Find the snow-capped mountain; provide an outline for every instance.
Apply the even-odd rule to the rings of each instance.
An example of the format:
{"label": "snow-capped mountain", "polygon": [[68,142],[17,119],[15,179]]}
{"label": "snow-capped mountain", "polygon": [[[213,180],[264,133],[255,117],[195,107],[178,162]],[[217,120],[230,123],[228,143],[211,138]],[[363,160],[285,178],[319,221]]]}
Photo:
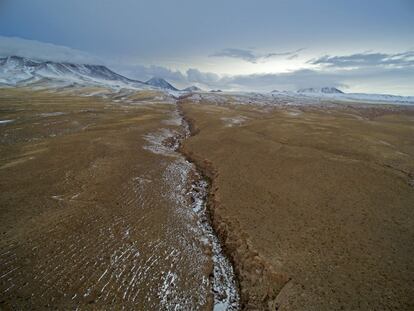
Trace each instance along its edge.
{"label": "snow-capped mountain", "polygon": [[191,86],[189,87],[188,87],[182,90],[182,91],[187,92],[199,92],[203,90],[201,89],[196,86]]}
{"label": "snow-capped mountain", "polygon": [[[162,78],[152,78],[146,82],[130,79],[115,72],[102,65],[78,64],[64,62],[42,61],[16,56],[11,56],[4,58],[0,58],[0,87],[27,86],[45,88],[54,88],[70,86],[101,86],[117,90],[122,89],[138,90],[149,89],[160,89],[165,91],[174,96],[178,96],[184,92],[203,92],[199,87],[192,86],[180,91],[172,85]],[[329,100],[368,103],[391,103],[409,105],[414,105],[414,96],[401,96],[381,94],[345,93],[334,87],[324,87],[320,88],[309,88],[301,89],[295,92],[274,90],[269,94],[273,99],[276,98],[291,102],[297,101],[302,102],[313,100]],[[211,90],[210,93],[218,93],[223,92],[220,90]],[[260,96],[268,96],[265,94],[260,94]],[[254,93],[256,98],[259,93]]]}
{"label": "snow-capped mountain", "polygon": [[379,102],[390,103],[405,104],[414,105],[414,96],[403,96],[384,94],[377,94],[355,93],[344,93],[342,94],[326,94],[326,96],[330,98],[335,99],[346,101],[350,101],[373,102]]}
{"label": "snow-capped mountain", "polygon": [[319,93],[326,94],[342,94],[344,93],[340,90],[334,87],[323,87],[321,88],[308,88],[300,89],[296,92],[301,93],[312,93],[321,94]]}
{"label": "snow-capped mountain", "polygon": [[130,79],[116,73],[104,66],[100,65],[78,64],[68,63],[64,62],[40,61],[33,60],[17,56],[12,56],[5,58],[0,58],[0,83],[13,86],[39,84],[43,82],[48,85],[59,84],[71,84],[78,83],[84,85],[100,85],[112,87],[124,87],[141,89],[150,88],[146,84],[140,81]]}
{"label": "snow-capped mountain", "polygon": [[314,88],[302,89],[295,92],[285,91],[279,91],[275,90],[270,93],[270,97],[293,101],[299,100],[305,102],[309,100],[323,100],[349,102],[374,103],[380,103],[408,105],[414,105],[414,96],[403,96],[383,94],[354,93],[345,93],[335,88],[329,87],[322,88]]}
{"label": "snow-capped mountain", "polygon": [[157,77],[155,77],[145,82],[146,84],[159,88],[167,90],[178,91],[180,91],[179,90],[165,80],[165,79]]}
{"label": "snow-capped mountain", "polygon": [[[348,101],[356,101],[369,103],[372,102],[386,103],[407,104],[414,104],[414,96],[403,96],[383,94],[352,93],[345,93],[338,89],[334,87],[323,87],[321,88],[309,88],[301,89],[296,92],[297,96],[309,97],[316,98],[333,100]],[[282,92],[277,92],[280,94]]]}

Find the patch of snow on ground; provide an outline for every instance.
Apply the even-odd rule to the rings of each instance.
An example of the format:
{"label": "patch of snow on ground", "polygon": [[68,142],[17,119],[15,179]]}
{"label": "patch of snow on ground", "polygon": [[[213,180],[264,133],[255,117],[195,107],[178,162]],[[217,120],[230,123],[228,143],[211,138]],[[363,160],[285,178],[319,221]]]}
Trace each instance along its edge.
{"label": "patch of snow on ground", "polygon": [[64,115],[67,113],[61,112],[50,112],[48,113],[42,113],[39,115],[43,117],[47,117],[56,116]]}
{"label": "patch of snow on ground", "polygon": [[192,205],[193,211],[198,215],[198,225],[207,239],[212,248],[213,274],[211,281],[213,287],[214,303],[213,311],[230,310],[240,310],[240,299],[237,287],[235,275],[233,268],[229,260],[224,254],[220,243],[210,223],[206,206],[207,189],[208,185],[206,181],[202,179],[200,175],[196,174],[197,180],[193,183],[191,191],[193,201]]}
{"label": "patch of snow on ground", "polygon": [[197,93],[199,94],[194,94],[189,97],[194,101],[199,102],[202,100],[208,101],[208,102],[216,104],[223,104],[227,102],[228,101],[228,97],[227,99],[226,96],[220,94],[206,93]]}
{"label": "patch of snow on ground", "polygon": [[190,96],[189,97],[192,101],[199,102],[202,98],[203,97],[199,94],[193,94]]}
{"label": "patch of snow on ground", "polygon": [[0,124],[5,124],[14,122],[16,120],[9,119],[7,120],[0,120]]}
{"label": "patch of snow on ground", "polygon": [[143,148],[154,153],[169,156],[178,156],[175,152],[176,148],[178,148],[179,144],[177,137],[179,134],[178,132],[171,129],[163,128],[158,131],[154,133],[151,133],[144,135],[144,139],[150,143]]}
{"label": "patch of snow on ground", "polygon": [[178,111],[174,111],[171,115],[171,118],[163,121],[164,124],[168,125],[177,126],[181,126],[182,124],[182,118],[179,113]]}
{"label": "patch of snow on ground", "polygon": [[[176,126],[180,117],[179,124],[184,127],[185,134],[169,129],[162,129],[155,133],[150,133],[143,137],[150,143],[144,148],[157,154],[177,157],[174,161],[166,167],[164,178],[167,188],[166,194],[178,209],[173,212],[179,212],[182,220],[186,221],[189,232],[192,232],[192,236],[205,245],[211,247],[212,251],[213,273],[209,280],[203,278],[199,292],[199,296],[207,297],[206,289],[211,283],[214,300],[214,310],[218,311],[225,310],[235,311],[240,309],[240,299],[234,270],[229,260],[224,254],[219,241],[210,223],[206,203],[208,184],[197,172],[195,166],[176,151],[180,144],[181,140],[189,136],[189,129],[188,125],[177,111],[173,116],[173,122]],[[175,304],[179,309],[185,306],[188,300],[183,293],[178,292],[175,284],[177,280],[173,273],[168,271],[164,276],[162,285],[159,290],[159,296],[162,300],[162,305],[168,309]],[[197,254],[197,247],[189,246],[185,237],[182,240],[188,252]],[[202,256],[194,255],[193,262],[202,261]],[[190,177],[193,182],[189,185]],[[196,224],[194,227],[194,219]]]}
{"label": "patch of snow on ground", "polygon": [[297,116],[302,114],[302,112],[298,110],[288,110],[287,113],[288,115],[293,116]]}
{"label": "patch of snow on ground", "polygon": [[249,119],[243,116],[237,116],[235,117],[222,117],[221,120],[225,122],[225,126],[228,127],[239,126],[247,120]]}

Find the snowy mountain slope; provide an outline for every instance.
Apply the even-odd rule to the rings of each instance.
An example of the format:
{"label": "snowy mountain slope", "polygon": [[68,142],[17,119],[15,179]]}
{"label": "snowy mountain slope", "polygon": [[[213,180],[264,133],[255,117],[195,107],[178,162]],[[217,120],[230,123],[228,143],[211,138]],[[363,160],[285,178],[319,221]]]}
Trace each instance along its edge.
{"label": "snowy mountain slope", "polygon": [[323,87],[321,88],[308,88],[300,89],[296,92],[300,93],[304,93],[321,94],[342,94],[344,93],[340,90],[334,87]]}
{"label": "snowy mountain slope", "polygon": [[296,93],[300,96],[311,97],[323,99],[327,99],[343,101],[350,101],[373,102],[395,103],[402,104],[414,104],[414,96],[403,96],[383,94],[377,94],[355,93],[345,93],[333,87],[324,87],[322,88],[311,88],[298,90]]}
{"label": "snowy mountain slope", "polygon": [[[189,87],[181,91],[162,78],[152,78],[146,82],[130,79],[114,72],[106,67],[101,65],[78,64],[47,61],[39,61],[17,56],[11,56],[4,58],[0,58],[0,87],[27,86],[40,89],[45,88],[60,88],[82,86],[96,86],[118,90],[122,89],[139,90],[147,89],[158,90],[162,90],[175,97],[180,97],[183,93],[200,92],[204,92],[195,86]],[[307,88],[296,91],[298,92],[280,91],[275,90],[270,93],[251,93],[239,92],[244,95],[240,98],[243,102],[256,101],[260,101],[267,102],[275,100],[288,103],[296,103],[303,104],[322,101],[337,101],[371,103],[381,103],[405,105],[414,105],[414,96],[402,96],[379,94],[349,93],[345,93],[333,87],[324,87],[320,88]],[[210,92],[220,92],[220,90],[214,90]],[[228,92],[224,92],[223,95],[228,94]]]}
{"label": "snowy mountain slope", "polygon": [[[405,105],[414,105],[414,96],[404,96],[380,94],[350,93],[336,93],[332,94],[320,93],[302,93],[287,91],[277,91],[275,90],[269,93],[245,92],[226,92],[215,95],[224,99],[231,97],[231,101],[243,104],[272,105],[325,105],[346,103],[361,104],[370,104]],[[193,96],[193,98],[197,98],[196,96],[200,95],[204,98],[209,98],[214,94],[198,93]],[[217,101],[217,99],[213,99],[211,101]]]}
{"label": "snowy mountain slope", "polygon": [[179,90],[162,78],[156,77],[153,78],[145,82],[146,84],[163,89],[175,91],[179,91]]}
{"label": "snowy mountain slope", "polygon": [[313,88],[301,89],[296,92],[280,91],[273,91],[269,94],[274,97],[283,98],[283,97],[292,99],[313,100],[324,100],[341,101],[350,102],[373,103],[381,103],[405,105],[414,105],[414,96],[403,96],[384,94],[355,93],[346,93],[333,87],[324,87],[322,88]]}
{"label": "snowy mountain slope", "polygon": [[188,87],[182,90],[182,91],[187,92],[199,92],[203,90],[196,86],[191,86],[189,87]]}
{"label": "snowy mountain slope", "polygon": [[12,56],[0,59],[0,83],[15,86],[30,85],[34,83],[41,83],[53,86],[53,83],[78,83],[84,85],[101,85],[120,88],[124,87],[142,89],[151,88],[147,85],[140,81],[130,79],[116,73],[104,66],[100,65],[62,63],[47,61],[37,61],[17,56]]}
{"label": "snowy mountain slope", "polygon": [[352,101],[373,102],[396,103],[401,104],[407,104],[414,105],[414,96],[403,96],[383,94],[376,94],[354,93],[344,93],[342,94],[337,94],[329,96],[325,96],[326,98],[330,98],[338,100],[347,101]]}

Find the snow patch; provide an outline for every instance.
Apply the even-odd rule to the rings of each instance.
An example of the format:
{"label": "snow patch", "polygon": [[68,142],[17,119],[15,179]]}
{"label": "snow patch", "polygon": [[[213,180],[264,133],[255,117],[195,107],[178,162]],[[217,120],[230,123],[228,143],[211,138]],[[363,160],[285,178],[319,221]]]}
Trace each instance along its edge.
{"label": "snow patch", "polygon": [[179,142],[177,138],[180,134],[176,131],[171,129],[164,128],[154,133],[151,133],[144,135],[144,139],[148,141],[148,145],[144,146],[144,149],[148,150],[154,153],[168,156],[172,156],[176,157],[177,155],[175,152],[179,145]]}
{"label": "snow patch", "polygon": [[0,120],[0,124],[6,124],[14,122],[16,120],[10,119],[6,119],[8,120]]}
{"label": "snow patch", "polygon": [[222,117],[221,120],[225,122],[225,126],[228,127],[239,126],[245,122],[249,118],[242,116],[238,116],[234,117]]}
{"label": "snow patch", "polygon": [[40,116],[45,117],[58,116],[67,114],[68,113],[60,112],[51,112],[47,113],[41,113]]}

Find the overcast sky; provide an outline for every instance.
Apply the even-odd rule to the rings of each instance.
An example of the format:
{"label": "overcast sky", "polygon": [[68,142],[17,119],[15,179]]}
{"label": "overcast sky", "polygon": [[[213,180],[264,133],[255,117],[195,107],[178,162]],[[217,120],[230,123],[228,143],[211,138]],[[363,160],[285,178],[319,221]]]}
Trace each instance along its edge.
{"label": "overcast sky", "polygon": [[102,63],[130,77],[144,80],[154,76],[161,76],[180,86],[194,84],[207,88],[237,89],[267,91],[274,89],[284,89],[291,90],[304,87],[336,86],[350,92],[370,92],[414,95],[414,1],[410,0],[251,0],[174,0],[0,0],[0,55],[18,54],[22,56],[77,62]]}

